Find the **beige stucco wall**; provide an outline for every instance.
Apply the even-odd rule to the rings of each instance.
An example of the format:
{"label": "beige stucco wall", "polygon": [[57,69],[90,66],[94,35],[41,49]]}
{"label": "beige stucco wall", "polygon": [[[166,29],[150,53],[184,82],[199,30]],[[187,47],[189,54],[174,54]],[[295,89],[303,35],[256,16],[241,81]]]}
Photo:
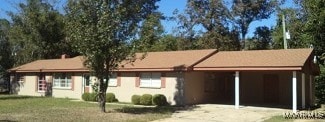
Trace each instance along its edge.
{"label": "beige stucco wall", "polygon": [[172,105],[176,104],[175,98],[174,98],[177,91],[176,85],[177,83],[177,73],[166,73],[166,87],[164,88],[146,88],[136,87],[135,85],[136,77],[135,73],[121,73],[121,86],[113,87],[108,87],[107,92],[109,92],[114,93],[117,99],[121,102],[131,102],[131,99],[132,95],[153,94],[151,95],[158,94],[164,94],[166,97],[168,102],[172,104]]}
{"label": "beige stucco wall", "polygon": [[73,80],[74,84],[73,82],[74,88],[72,89],[65,89],[53,88],[53,91],[52,96],[55,97],[64,98],[68,98],[81,99],[82,93],[82,74],[80,73],[74,73]]}
{"label": "beige stucco wall", "polygon": [[[82,78],[81,74],[77,73],[75,73],[74,80],[74,90],[70,89],[64,89],[52,88],[52,95],[53,97],[64,98],[70,98],[81,99],[82,86]],[[21,83],[19,83],[19,86],[18,95],[22,95],[39,96],[45,96],[45,92],[38,92],[36,87],[37,87],[37,78],[38,73],[29,73],[25,74],[25,82]],[[53,81],[51,73],[46,73],[46,80],[49,84],[50,83]]]}
{"label": "beige stucco wall", "polygon": [[37,77],[35,73],[29,73],[25,74],[25,82],[23,82],[19,83],[19,86],[18,95],[23,95],[38,96],[43,96],[45,95],[44,92],[38,92],[36,88],[34,88],[38,85],[36,85],[37,81],[36,82],[37,78]]}
{"label": "beige stucco wall", "polygon": [[206,95],[204,91],[204,72],[188,72],[184,73],[184,83],[185,99],[185,103],[188,104],[194,104],[201,103],[205,102],[206,99],[204,99]]}

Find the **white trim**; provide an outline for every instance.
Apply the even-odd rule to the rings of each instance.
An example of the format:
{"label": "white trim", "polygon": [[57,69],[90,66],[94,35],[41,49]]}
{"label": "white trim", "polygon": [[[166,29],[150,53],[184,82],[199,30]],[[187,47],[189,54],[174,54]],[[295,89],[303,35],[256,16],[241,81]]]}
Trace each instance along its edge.
{"label": "white trim", "polygon": [[305,75],[306,74],[302,73],[302,107],[304,110],[305,106]]}
{"label": "white trim", "polygon": [[71,90],[73,88],[71,87],[53,87],[53,89],[58,89],[67,90]]}
{"label": "white trim", "polygon": [[235,109],[239,109],[239,71],[236,71],[235,76]]}
{"label": "white trim", "polygon": [[292,109],[293,113],[296,113],[297,111],[297,75],[296,71],[293,71],[292,84]]}

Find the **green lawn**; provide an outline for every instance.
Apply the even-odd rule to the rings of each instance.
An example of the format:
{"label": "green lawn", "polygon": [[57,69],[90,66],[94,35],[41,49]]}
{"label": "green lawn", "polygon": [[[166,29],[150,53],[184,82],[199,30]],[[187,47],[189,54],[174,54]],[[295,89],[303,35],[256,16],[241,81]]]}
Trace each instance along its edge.
{"label": "green lawn", "polygon": [[137,122],[146,121],[150,121],[170,117],[173,112],[175,111],[176,107],[158,107],[160,108],[152,107],[138,107],[122,105],[107,105],[107,113],[101,113],[99,108],[97,104],[93,103],[81,102],[83,101],[78,102],[72,101],[69,99],[60,98],[38,97],[20,96],[4,95],[0,95],[0,121],[79,121],[126,121],[131,122],[135,121]]}
{"label": "green lawn", "polygon": [[277,115],[279,116],[274,116],[264,121],[265,122],[292,122],[295,120],[291,119],[286,119],[281,115]]}

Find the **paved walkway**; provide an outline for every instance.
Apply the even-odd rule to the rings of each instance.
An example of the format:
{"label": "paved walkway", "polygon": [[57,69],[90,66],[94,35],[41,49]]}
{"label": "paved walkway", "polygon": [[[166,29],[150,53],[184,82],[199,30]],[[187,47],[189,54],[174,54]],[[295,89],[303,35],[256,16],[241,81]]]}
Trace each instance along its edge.
{"label": "paved walkway", "polygon": [[208,122],[259,122],[267,119],[275,115],[282,115],[283,112],[289,111],[291,110],[281,109],[272,108],[252,107],[242,107],[239,109],[234,109],[234,106],[230,105],[225,105],[205,104],[203,105],[198,105],[196,109],[190,110],[178,111],[173,114],[171,118],[164,119],[155,121],[156,122],[203,122],[201,121]]}

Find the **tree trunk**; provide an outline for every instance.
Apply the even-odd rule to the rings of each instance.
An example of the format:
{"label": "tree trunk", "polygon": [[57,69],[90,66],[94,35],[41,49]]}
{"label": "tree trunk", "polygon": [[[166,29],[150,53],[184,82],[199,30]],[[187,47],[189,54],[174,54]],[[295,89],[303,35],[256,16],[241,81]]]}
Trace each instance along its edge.
{"label": "tree trunk", "polygon": [[101,110],[101,112],[106,112],[106,94],[105,85],[102,77],[100,80],[99,89],[98,100],[99,106]]}

